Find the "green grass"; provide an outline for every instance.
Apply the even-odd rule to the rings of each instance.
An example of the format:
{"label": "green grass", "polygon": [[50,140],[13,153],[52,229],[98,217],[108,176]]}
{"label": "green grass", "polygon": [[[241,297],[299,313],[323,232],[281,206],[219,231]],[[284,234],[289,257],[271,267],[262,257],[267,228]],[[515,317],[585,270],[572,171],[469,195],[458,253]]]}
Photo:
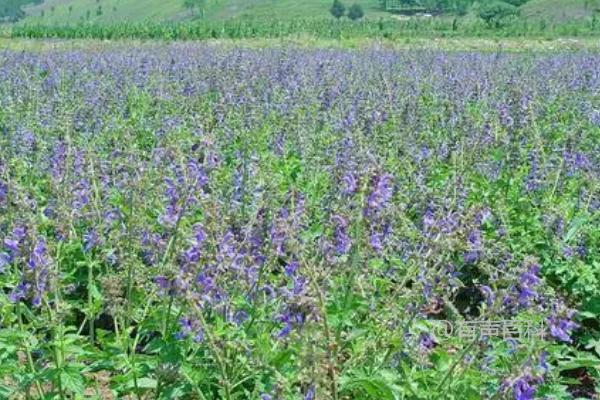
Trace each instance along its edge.
{"label": "green grass", "polygon": [[[183,0],[46,0],[42,5],[25,7],[29,22],[61,23],[70,23],[88,20],[95,22],[131,21],[152,20],[177,20],[195,18],[183,5]],[[329,15],[328,10],[331,4],[331,0],[207,0],[204,18],[210,20],[223,20],[233,18],[272,18],[273,20],[321,17]],[[390,15],[379,9],[379,0],[355,0],[364,7],[367,17],[377,17]],[[98,7],[102,7],[102,14],[98,15]]]}

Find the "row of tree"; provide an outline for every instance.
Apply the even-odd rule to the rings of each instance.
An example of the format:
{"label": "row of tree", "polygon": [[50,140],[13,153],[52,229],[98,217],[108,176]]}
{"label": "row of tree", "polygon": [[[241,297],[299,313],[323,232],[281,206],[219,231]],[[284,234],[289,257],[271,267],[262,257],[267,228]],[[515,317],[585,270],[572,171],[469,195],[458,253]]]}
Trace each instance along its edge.
{"label": "row of tree", "polygon": [[345,15],[352,20],[359,20],[364,16],[364,12],[362,8],[359,4],[354,4],[348,9],[346,14],[346,7],[342,2],[338,0],[334,0],[333,4],[330,10],[331,15],[338,19],[339,19]]}

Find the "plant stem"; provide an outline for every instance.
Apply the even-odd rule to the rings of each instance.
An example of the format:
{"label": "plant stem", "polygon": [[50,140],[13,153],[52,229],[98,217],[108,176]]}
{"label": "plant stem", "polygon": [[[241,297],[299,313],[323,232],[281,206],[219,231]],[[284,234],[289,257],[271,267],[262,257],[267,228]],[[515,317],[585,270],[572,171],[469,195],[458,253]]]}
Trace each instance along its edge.
{"label": "plant stem", "polygon": [[[34,377],[34,380],[37,392],[40,399],[44,399],[44,393],[40,384],[37,378],[37,374],[29,346],[23,342],[23,347],[24,347],[27,358],[30,371]],[[21,332],[25,332],[22,315],[21,304],[19,301],[17,304],[17,310],[19,326]]]}
{"label": "plant stem", "polygon": [[436,389],[437,394],[443,387],[446,382],[451,376],[458,365],[464,358],[470,350],[480,339],[480,335],[477,335],[473,341],[461,352],[459,356],[454,362]]}
{"label": "plant stem", "polygon": [[93,262],[90,260],[88,260],[88,302],[89,324],[89,336],[91,344],[93,345],[95,341],[94,335],[95,333],[94,319],[95,317],[93,311],[93,304],[92,289],[94,284],[93,279],[94,279],[93,270]]}
{"label": "plant stem", "polygon": [[219,349],[207,325],[201,309],[196,304],[192,303],[192,306],[196,309],[198,318],[204,331],[205,336],[207,340],[208,346],[211,351],[216,362],[220,372],[224,390],[225,394],[224,400],[232,400],[231,389],[231,385],[228,376],[225,362],[222,357],[220,353]]}
{"label": "plant stem", "polygon": [[331,384],[331,394],[333,400],[338,400],[337,371],[336,373],[338,355],[337,352],[337,344],[332,335],[327,315],[327,308],[323,293],[316,281],[313,271],[311,270],[311,276],[310,278],[317,296],[319,302],[319,306],[322,311],[323,322],[327,343],[327,355],[329,363],[328,368],[328,372],[330,376]]}

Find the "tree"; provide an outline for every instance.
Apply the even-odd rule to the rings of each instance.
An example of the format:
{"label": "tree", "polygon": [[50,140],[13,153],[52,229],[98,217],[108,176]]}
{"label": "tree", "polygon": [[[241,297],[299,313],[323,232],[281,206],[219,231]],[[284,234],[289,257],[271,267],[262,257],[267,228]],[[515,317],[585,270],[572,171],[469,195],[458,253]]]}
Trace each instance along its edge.
{"label": "tree", "polygon": [[361,19],[364,15],[363,9],[360,5],[355,3],[349,8],[348,13],[348,17],[353,21]]}
{"label": "tree", "polygon": [[330,10],[330,13],[337,19],[341,18],[345,13],[345,6],[338,0],[334,0],[333,4]]}
{"label": "tree", "polygon": [[485,21],[490,27],[494,26],[494,27],[498,28],[502,26],[508,18],[518,15],[518,8],[512,5],[505,2],[499,1],[494,1],[484,5],[480,8],[479,13],[479,17]]}

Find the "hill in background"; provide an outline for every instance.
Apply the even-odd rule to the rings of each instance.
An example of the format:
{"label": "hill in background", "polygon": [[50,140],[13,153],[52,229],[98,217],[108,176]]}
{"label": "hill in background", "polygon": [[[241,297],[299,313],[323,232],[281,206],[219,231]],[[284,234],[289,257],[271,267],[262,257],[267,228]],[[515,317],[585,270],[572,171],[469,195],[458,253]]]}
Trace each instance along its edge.
{"label": "hill in background", "polygon": [[588,17],[600,11],[600,0],[531,0],[521,7],[521,12],[523,16],[531,18],[546,18],[558,21]]}
{"label": "hill in background", "polygon": [[[121,21],[170,20],[182,20],[196,18],[202,18],[208,20],[225,20],[233,18],[267,18],[275,20],[287,20],[301,18],[316,18],[329,16],[332,0],[206,0],[201,17],[198,11],[194,12],[184,7],[184,0],[46,0],[41,4],[35,4],[35,0],[3,0],[9,3],[12,15],[17,14],[22,3],[31,3],[22,9],[27,16],[26,21],[59,24],[87,21],[104,23]],[[543,18],[561,21],[591,16],[600,9],[600,0],[531,0],[521,7],[521,15],[533,19]],[[381,0],[347,0],[343,2],[348,6],[355,2],[361,5],[369,18],[388,17],[392,15],[381,8]]]}
{"label": "hill in background", "polygon": [[[87,20],[98,22],[156,20],[176,20],[198,18],[197,14],[185,8],[183,0],[46,0],[42,4],[34,6],[28,6],[24,8],[30,19],[42,19],[47,22],[57,23],[72,22]],[[284,19],[321,17],[328,16],[331,5],[331,0],[207,0],[204,9],[204,19],[219,20],[242,17]],[[378,0],[359,0],[355,1],[362,6],[368,16],[390,15],[382,10]]]}

